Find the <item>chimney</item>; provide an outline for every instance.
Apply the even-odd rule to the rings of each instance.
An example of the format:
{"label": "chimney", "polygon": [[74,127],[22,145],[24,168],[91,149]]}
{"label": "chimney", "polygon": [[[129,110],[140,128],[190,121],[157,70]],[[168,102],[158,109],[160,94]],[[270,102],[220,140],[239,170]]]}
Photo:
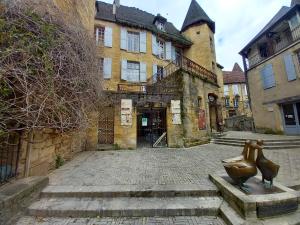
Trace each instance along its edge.
{"label": "chimney", "polygon": [[291,3],[291,7],[292,7],[298,4],[300,5],[300,0],[292,0]]}
{"label": "chimney", "polygon": [[113,15],[116,15],[117,9],[119,6],[120,8],[120,0],[114,0],[113,7]]}

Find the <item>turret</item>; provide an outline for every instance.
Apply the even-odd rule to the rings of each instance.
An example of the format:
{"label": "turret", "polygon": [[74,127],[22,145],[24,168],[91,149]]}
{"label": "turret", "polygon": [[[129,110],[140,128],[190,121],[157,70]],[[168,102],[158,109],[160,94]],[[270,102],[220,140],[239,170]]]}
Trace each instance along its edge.
{"label": "turret", "polygon": [[214,39],[215,27],[215,22],[212,21],[206,13],[197,2],[196,0],[192,0],[184,22],[181,31],[185,37],[191,40],[193,44],[190,48],[184,51],[184,55],[194,61],[200,65],[213,72],[216,72],[217,65],[216,60]]}

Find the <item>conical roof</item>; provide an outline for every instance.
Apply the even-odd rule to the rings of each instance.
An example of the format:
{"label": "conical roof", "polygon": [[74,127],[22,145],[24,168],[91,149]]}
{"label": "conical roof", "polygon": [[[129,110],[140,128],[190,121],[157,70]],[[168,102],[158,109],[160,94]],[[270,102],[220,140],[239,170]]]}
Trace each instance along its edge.
{"label": "conical roof", "polygon": [[188,11],[184,22],[181,30],[182,32],[186,30],[191,26],[200,23],[207,23],[210,28],[214,33],[215,31],[215,22],[211,20],[204,10],[201,7],[197,2],[196,0],[192,0]]}
{"label": "conical roof", "polygon": [[232,72],[243,72],[243,71],[238,63],[235,63],[233,68]]}

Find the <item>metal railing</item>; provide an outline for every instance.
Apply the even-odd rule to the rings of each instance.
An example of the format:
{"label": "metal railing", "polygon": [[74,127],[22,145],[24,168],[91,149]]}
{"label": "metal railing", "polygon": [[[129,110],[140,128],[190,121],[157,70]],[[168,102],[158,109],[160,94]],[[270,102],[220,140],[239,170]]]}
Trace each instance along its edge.
{"label": "metal railing", "polygon": [[248,58],[249,69],[255,66],[264,60],[265,60],[284,49],[285,48],[286,48],[292,44],[300,40],[300,25],[296,27],[289,32],[285,34],[285,38],[281,41],[277,43],[276,42],[275,40],[271,40],[270,43],[271,49],[273,50],[268,49],[261,51],[256,54],[255,54]]}
{"label": "metal railing", "polygon": [[19,148],[20,138],[19,134],[15,133],[8,133],[10,134],[5,134],[0,136],[0,185],[4,184],[10,180],[11,179],[17,177],[19,159],[20,157],[20,150]]}
{"label": "metal railing", "polygon": [[175,73],[181,69],[198,77],[201,79],[217,84],[217,75],[201,66],[188,58],[184,56],[181,56],[164,67],[163,74],[155,74],[151,77],[148,79],[146,83],[124,83],[118,84],[118,91],[121,92],[143,93],[147,93],[148,90],[154,90],[150,87],[162,81],[166,78]]}

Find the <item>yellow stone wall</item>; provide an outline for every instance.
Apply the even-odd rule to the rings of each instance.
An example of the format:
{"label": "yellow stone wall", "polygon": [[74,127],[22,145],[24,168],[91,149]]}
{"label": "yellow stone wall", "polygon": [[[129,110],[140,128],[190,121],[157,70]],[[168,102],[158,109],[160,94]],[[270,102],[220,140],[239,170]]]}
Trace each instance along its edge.
{"label": "yellow stone wall", "polygon": [[[217,72],[216,58],[214,42],[214,34],[211,30],[207,24],[202,24],[204,25],[193,26],[187,29],[183,34],[185,36],[194,43],[193,44],[189,49],[184,50],[184,55],[194,61],[198,64],[215,73]],[[211,37],[213,41],[213,48],[211,48],[210,39]],[[215,68],[212,67],[212,61],[215,65]]]}
{"label": "yellow stone wall", "polygon": [[[121,30],[121,26],[117,24],[105,21],[99,20],[95,20],[95,26],[103,26],[103,27],[107,26],[113,28],[113,35],[112,48],[100,46],[98,46],[99,55],[104,58],[112,58],[112,77],[108,80],[104,80],[104,88],[107,90],[111,90],[116,91],[119,83],[129,83],[125,81],[121,81],[121,61],[124,59],[131,61],[143,62],[147,64],[147,79],[151,78],[153,74],[153,64],[164,67],[164,66],[168,65],[169,61],[160,59],[156,56],[152,54],[152,33],[148,31],[147,34],[147,49],[146,53],[141,53],[129,52],[125,50],[121,50],[120,36]],[[139,32],[143,30],[133,28],[125,27],[129,31]]]}
{"label": "yellow stone wall", "polygon": [[65,19],[69,20],[70,21],[79,20],[84,26],[84,27],[92,33],[94,29],[95,6],[95,0],[53,0],[54,4],[59,8],[65,13],[64,15]]}
{"label": "yellow stone wall", "polygon": [[[299,96],[300,92],[300,66],[294,51],[298,51],[300,48],[300,43],[291,48],[277,55],[269,60],[258,66],[248,71],[250,93],[251,97],[252,105],[252,110],[256,128],[260,129],[269,128],[275,131],[283,131],[283,123],[280,108],[277,104],[264,104],[264,103],[278,100],[286,98],[295,96]],[[276,87],[264,90],[260,72],[264,65],[268,64],[270,63],[272,64],[276,82]],[[297,80],[288,82],[283,57],[286,52],[292,53],[297,75]]]}

